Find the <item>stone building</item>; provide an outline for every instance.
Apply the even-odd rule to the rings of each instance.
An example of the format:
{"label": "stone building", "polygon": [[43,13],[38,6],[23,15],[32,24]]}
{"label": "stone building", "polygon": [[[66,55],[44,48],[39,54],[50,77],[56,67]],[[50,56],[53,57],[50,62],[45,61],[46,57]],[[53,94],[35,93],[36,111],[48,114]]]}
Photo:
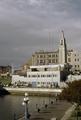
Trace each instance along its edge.
{"label": "stone building", "polygon": [[4,77],[11,76],[12,68],[11,66],[0,66],[0,77]]}
{"label": "stone building", "polygon": [[78,52],[73,50],[68,50],[67,55],[67,60],[70,65],[72,65],[72,69],[71,70],[75,72],[81,72],[81,53]]}
{"label": "stone building", "polygon": [[43,51],[35,52],[36,53],[32,55],[32,65],[42,65],[55,64],[63,64],[67,63],[67,50],[66,41],[64,36],[64,32],[62,30],[62,37],[60,41],[59,49],[56,51],[51,52],[47,52]]}
{"label": "stone building", "polygon": [[60,40],[59,48],[55,51],[49,52],[50,51],[45,51],[41,50],[36,52],[32,55],[32,65],[42,65],[57,64],[62,64],[69,63],[72,67],[71,71],[72,70],[73,71],[81,71],[81,54],[71,49],[72,50],[68,50],[67,47],[66,41],[63,30],[62,32],[62,36]]}
{"label": "stone building", "polygon": [[61,33],[62,34],[61,37],[59,44],[59,48],[55,51],[47,51],[41,50],[34,53],[28,61],[24,64],[23,63],[21,70],[22,68],[22,73],[26,73],[26,72],[29,67],[29,66],[34,65],[46,65],[59,64],[63,64],[67,63],[71,65],[72,67],[71,71],[75,72],[76,71],[78,72],[79,71],[80,73],[81,69],[81,53],[80,53],[76,51],[71,49],[69,50],[68,51],[66,41],[63,30]]}
{"label": "stone building", "polygon": [[34,52],[36,53],[32,55],[32,65],[45,65],[54,64],[58,64],[58,60],[59,52],[58,51],[50,52],[41,51],[37,52]]}

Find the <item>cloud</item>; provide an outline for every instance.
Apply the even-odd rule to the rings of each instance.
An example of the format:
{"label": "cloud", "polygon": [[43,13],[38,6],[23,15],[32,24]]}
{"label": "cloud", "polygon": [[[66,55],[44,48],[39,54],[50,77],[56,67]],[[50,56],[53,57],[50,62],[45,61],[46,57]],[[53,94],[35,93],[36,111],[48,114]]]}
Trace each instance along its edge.
{"label": "cloud", "polygon": [[30,5],[39,5],[41,0],[29,0]]}
{"label": "cloud", "polygon": [[[49,50],[53,50],[58,48],[58,46],[61,34],[60,31],[63,29],[65,31],[65,35],[68,45],[69,48],[80,49],[79,42],[80,44],[81,34],[81,21],[80,23],[81,17],[81,13],[80,15],[81,7],[80,8],[81,1],[79,0],[77,0],[77,2],[74,0],[1,0],[0,3],[0,64],[8,64],[13,62],[16,64],[21,64],[27,59],[36,51],[40,49]],[[49,32],[51,33],[50,40],[49,42]]]}

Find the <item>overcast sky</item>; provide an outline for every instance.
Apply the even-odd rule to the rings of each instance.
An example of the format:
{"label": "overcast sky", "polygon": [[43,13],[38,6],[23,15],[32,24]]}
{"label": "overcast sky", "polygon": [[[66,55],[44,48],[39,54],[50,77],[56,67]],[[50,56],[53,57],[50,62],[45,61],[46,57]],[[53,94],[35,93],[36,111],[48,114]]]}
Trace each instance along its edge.
{"label": "overcast sky", "polygon": [[11,64],[20,65],[24,63],[31,57],[32,53],[39,50],[43,50],[47,51],[48,50],[52,51],[57,49],[59,45],[59,41],[61,37],[61,30],[64,30],[66,41],[67,39],[68,48],[71,48],[81,50],[81,4],[81,0],[0,0],[0,65],[6,65]]}

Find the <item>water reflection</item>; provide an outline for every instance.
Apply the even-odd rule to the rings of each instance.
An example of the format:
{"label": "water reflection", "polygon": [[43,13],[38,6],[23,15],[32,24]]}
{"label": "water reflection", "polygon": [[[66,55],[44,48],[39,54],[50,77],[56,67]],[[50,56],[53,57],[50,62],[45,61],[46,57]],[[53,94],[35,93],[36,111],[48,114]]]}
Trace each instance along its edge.
{"label": "water reflection", "polygon": [[[17,117],[23,114],[24,112],[24,107],[22,106],[23,98],[25,96],[15,96],[7,95],[9,96],[1,97],[0,100],[0,120],[13,120],[13,119],[14,114],[15,112]],[[49,101],[49,98],[47,97],[29,97],[30,101],[29,106],[29,112],[32,113],[35,111],[36,111],[36,105],[37,103],[39,107],[42,108],[46,102],[48,105]]]}

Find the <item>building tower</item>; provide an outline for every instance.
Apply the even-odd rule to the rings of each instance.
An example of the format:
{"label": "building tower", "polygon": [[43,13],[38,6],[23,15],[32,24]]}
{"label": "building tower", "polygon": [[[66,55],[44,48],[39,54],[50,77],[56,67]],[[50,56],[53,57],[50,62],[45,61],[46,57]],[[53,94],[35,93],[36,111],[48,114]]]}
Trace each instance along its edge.
{"label": "building tower", "polygon": [[64,31],[62,31],[62,37],[60,41],[59,50],[59,64],[63,64],[67,63],[67,50],[66,41],[64,35]]}

